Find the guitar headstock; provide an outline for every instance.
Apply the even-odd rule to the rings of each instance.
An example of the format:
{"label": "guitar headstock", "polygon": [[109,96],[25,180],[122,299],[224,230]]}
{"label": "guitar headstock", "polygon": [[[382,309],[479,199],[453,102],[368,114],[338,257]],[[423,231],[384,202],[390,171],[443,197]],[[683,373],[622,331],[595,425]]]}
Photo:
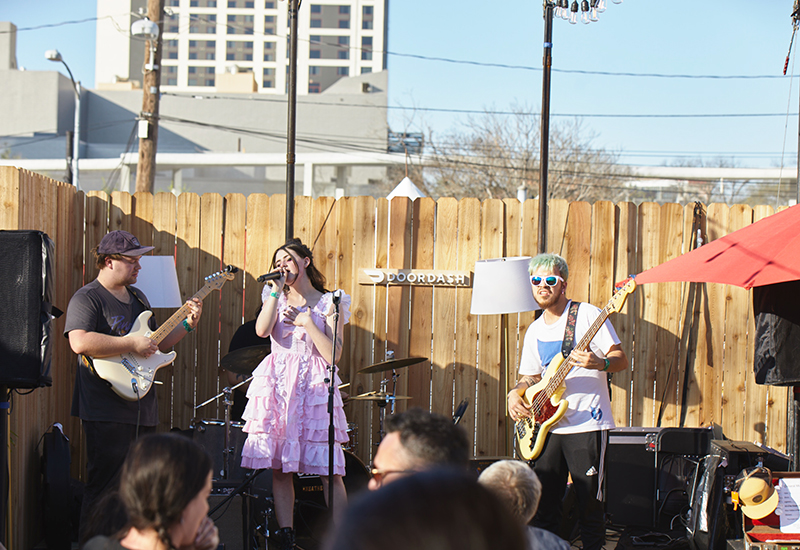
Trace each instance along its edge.
{"label": "guitar headstock", "polygon": [[205,286],[212,290],[219,290],[228,280],[232,280],[235,276],[235,274],[239,269],[229,264],[225,269],[208,276],[205,279]]}
{"label": "guitar headstock", "polygon": [[621,310],[626,300],[628,295],[634,291],[637,286],[633,277],[629,277],[622,286],[618,288],[605,308],[609,313],[618,312]]}

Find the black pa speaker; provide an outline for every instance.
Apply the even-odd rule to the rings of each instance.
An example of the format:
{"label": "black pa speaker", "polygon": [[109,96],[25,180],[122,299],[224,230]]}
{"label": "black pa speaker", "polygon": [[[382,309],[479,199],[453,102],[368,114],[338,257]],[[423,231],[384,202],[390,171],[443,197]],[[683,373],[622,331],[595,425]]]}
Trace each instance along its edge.
{"label": "black pa speaker", "polygon": [[52,385],[51,372],[51,345],[52,315],[54,311],[61,314],[51,306],[54,282],[52,263],[54,255],[54,243],[45,233],[38,231],[0,231],[0,298],[3,304],[0,308],[0,384],[13,388],[34,388]]}

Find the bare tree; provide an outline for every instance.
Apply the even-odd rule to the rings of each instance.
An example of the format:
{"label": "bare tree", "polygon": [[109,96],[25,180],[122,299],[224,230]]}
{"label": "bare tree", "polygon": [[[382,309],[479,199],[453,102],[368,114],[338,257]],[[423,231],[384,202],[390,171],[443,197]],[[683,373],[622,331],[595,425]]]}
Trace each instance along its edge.
{"label": "bare tree", "polygon": [[[538,194],[539,180],[539,116],[528,109],[514,106],[512,116],[488,112],[478,117],[470,117],[462,129],[437,140],[430,136],[427,140],[426,178],[422,185],[431,196],[494,198],[515,197],[520,186],[526,188],[530,197]],[[579,119],[562,123],[551,124],[548,187],[550,198],[562,198],[570,200],[624,200],[628,192],[624,185],[628,175],[627,169],[618,163],[618,155],[606,150],[591,147],[595,135],[583,128]]]}

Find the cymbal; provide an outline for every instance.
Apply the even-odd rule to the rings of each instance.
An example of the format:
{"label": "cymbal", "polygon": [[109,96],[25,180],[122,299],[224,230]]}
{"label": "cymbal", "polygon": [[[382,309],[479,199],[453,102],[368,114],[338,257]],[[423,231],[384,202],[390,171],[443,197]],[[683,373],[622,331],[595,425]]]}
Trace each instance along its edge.
{"label": "cymbal", "polygon": [[241,348],[229,353],[222,358],[220,362],[220,367],[237,374],[250,375],[253,371],[268,354],[270,351],[270,347],[265,345],[258,345]]}
{"label": "cymbal", "polygon": [[426,361],[428,358],[420,357],[409,357],[411,358],[395,359],[373,364],[362,369],[358,372],[362,374],[366,374],[379,372],[401,368]]}
{"label": "cymbal", "polygon": [[355,396],[350,398],[350,400],[363,400],[378,401],[401,400],[406,400],[412,398],[409,396],[399,396],[388,394],[384,392],[376,391],[373,391]]}

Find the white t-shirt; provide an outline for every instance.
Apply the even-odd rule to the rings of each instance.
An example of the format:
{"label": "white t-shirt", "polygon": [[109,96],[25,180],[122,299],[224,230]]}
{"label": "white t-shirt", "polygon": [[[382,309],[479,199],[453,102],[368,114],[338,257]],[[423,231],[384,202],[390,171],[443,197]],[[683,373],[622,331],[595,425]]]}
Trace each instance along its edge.
{"label": "white t-shirt", "polygon": [[[607,373],[603,371],[574,367],[565,378],[566,389],[562,397],[568,401],[569,405],[566,413],[554,427],[551,433],[579,433],[611,429],[615,427],[611,409],[607,384]],[[544,322],[544,314],[530,325],[525,335],[519,370],[519,375],[539,375],[543,377],[547,367],[553,358],[560,354],[567,320],[570,301],[558,321],[549,325]],[[599,357],[604,358],[609,349],[620,341],[611,323],[607,319],[590,344],[590,350]],[[578,309],[575,334],[575,346],[600,314],[600,309],[588,303],[581,303]]]}

